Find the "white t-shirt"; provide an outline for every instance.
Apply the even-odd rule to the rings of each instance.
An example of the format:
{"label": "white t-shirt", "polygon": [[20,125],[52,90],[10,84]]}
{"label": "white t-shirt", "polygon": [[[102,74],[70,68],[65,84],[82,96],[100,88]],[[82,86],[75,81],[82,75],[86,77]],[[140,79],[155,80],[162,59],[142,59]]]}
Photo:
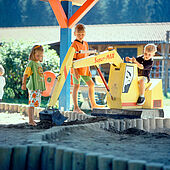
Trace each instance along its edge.
{"label": "white t-shirt", "polygon": [[4,90],[3,89],[6,83],[5,82],[5,78],[2,76],[0,76],[0,99],[2,99],[4,92]]}

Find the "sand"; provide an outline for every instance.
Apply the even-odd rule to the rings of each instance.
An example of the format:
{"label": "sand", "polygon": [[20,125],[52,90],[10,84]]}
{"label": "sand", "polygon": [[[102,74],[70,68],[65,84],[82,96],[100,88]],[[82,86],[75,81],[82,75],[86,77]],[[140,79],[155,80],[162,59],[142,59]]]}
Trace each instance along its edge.
{"label": "sand", "polygon": [[[86,152],[95,152],[104,154],[108,155],[112,155],[116,157],[122,157],[131,160],[135,159],[140,160],[144,160],[148,162],[153,162],[162,163],[166,165],[170,165],[170,130],[166,130],[165,133],[148,133],[140,130],[134,129],[129,129],[121,133],[115,131],[115,129],[111,128],[107,130],[100,129],[88,127],[89,128],[76,128],[65,131],[57,139],[53,140],[46,141],[46,142],[55,144],[58,146],[64,146],[80,150]],[[35,139],[41,143],[43,143],[39,134],[41,132],[45,132],[47,128],[51,128],[51,124],[47,122],[43,124],[37,120],[38,126],[34,127],[28,125],[28,117],[22,115],[18,113],[0,113],[0,145],[17,145],[19,144],[23,145],[27,144],[34,143]],[[90,119],[82,122],[78,121],[71,122],[70,124],[86,123],[91,122],[99,121],[99,119]]]}

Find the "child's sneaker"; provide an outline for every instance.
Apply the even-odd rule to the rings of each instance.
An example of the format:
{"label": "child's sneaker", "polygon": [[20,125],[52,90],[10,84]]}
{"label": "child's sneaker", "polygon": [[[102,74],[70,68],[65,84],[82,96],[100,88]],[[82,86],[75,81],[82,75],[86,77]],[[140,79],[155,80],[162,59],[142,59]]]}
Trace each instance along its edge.
{"label": "child's sneaker", "polygon": [[145,102],[145,97],[142,97],[140,96],[137,101],[137,105],[143,105]]}

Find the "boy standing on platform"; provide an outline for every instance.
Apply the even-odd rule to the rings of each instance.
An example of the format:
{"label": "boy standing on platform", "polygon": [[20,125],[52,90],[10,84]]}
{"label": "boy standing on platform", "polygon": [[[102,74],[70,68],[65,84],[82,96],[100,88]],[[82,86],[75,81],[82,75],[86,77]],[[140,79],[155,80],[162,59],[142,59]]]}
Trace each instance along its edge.
{"label": "boy standing on platform", "polygon": [[138,76],[140,76],[139,81],[139,91],[140,95],[137,101],[137,105],[143,105],[145,102],[145,96],[144,98],[145,90],[145,83],[148,83],[150,80],[150,72],[152,68],[153,64],[153,57],[157,51],[157,49],[156,45],[152,44],[147,44],[144,48],[144,54],[141,55],[136,58],[133,57],[133,58],[126,57],[126,61],[129,62],[131,62],[137,64],[138,70]]}
{"label": "boy standing on platform", "polygon": [[[78,103],[78,96],[77,98],[79,88],[80,86],[80,81],[81,79],[88,85],[89,89],[89,97],[91,104],[92,109],[95,108],[100,108],[105,106],[98,105],[96,104],[94,94],[94,83],[91,77],[91,73],[89,67],[83,67],[81,68],[73,69],[73,98],[74,110],[72,111],[83,114],[84,112],[79,108]],[[76,52],[80,52],[78,51],[83,50],[85,51],[88,50],[88,44],[87,42],[83,40],[85,36],[85,26],[82,24],[78,24],[75,28],[74,36],[75,34],[76,38],[76,41],[75,39],[71,46],[75,48]],[[88,54],[86,53],[75,53],[73,60],[76,60],[84,58],[88,56]]]}

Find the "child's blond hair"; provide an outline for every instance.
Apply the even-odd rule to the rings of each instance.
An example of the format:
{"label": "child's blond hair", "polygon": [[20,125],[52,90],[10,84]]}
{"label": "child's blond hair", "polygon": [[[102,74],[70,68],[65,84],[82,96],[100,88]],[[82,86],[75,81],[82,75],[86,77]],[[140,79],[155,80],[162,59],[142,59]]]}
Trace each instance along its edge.
{"label": "child's blond hair", "polygon": [[5,71],[2,65],[0,65],[0,74],[3,75],[4,75]]}
{"label": "child's blond hair", "polygon": [[147,52],[145,51],[150,52],[157,52],[157,46],[154,44],[147,44],[144,48],[144,52]]}
{"label": "child's blond hair", "polygon": [[82,24],[77,24],[75,28],[75,32],[78,32],[85,31],[85,26]]}
{"label": "child's blond hair", "polygon": [[40,45],[37,45],[33,46],[33,47],[29,56],[29,60],[31,60],[35,61],[35,56],[34,58],[35,54],[35,51],[42,51],[43,52],[44,51],[42,46]]}

